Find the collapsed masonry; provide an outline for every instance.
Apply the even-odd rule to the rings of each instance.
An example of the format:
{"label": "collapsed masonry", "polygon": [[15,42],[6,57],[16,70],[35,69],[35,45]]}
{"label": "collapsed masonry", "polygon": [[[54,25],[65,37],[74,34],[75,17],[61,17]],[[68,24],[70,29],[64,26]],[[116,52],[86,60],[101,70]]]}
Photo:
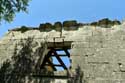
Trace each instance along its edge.
{"label": "collapsed masonry", "polygon": [[[125,24],[123,21],[123,23],[119,25],[115,25],[110,28],[104,28],[97,26],[89,26],[91,25],[83,26],[79,27],[78,30],[62,30],[62,32],[56,31],[54,30],[41,32],[38,30],[30,30],[23,33],[19,31],[9,31],[0,41],[0,68],[1,66],[0,73],[0,81],[4,83],[124,83],[125,81],[125,48]],[[67,52],[66,55],[70,57],[69,58],[71,62],[71,67],[67,68],[60,59],[60,57],[55,52],[55,50],[59,50],[61,49],[71,49],[71,51],[70,56]],[[60,65],[54,65],[52,62],[52,58],[49,57],[49,55],[54,56],[59,59]],[[56,70],[54,66],[61,66],[66,70],[62,71],[53,71]],[[74,27],[69,27],[72,28]]]}

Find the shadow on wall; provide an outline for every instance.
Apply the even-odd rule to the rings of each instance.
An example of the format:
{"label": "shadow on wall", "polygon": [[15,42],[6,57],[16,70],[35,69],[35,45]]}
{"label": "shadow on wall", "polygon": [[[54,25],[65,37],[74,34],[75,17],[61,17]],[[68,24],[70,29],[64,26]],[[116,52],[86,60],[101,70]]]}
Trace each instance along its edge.
{"label": "shadow on wall", "polygon": [[[7,59],[2,65],[0,69],[0,83],[26,83],[24,82],[29,83],[50,83],[51,80],[49,79],[45,79],[39,78],[41,79],[36,79],[31,76],[34,74],[53,74],[53,72],[48,72],[47,69],[42,69],[41,71],[38,67],[40,63],[39,63],[41,59],[41,56],[43,56],[44,48],[44,44],[41,44],[41,47],[37,48],[36,52],[33,52],[32,48],[32,44],[33,38],[28,38],[25,43],[21,43],[22,47],[20,51],[18,53],[17,50],[17,46],[15,46],[15,49],[14,54],[11,58],[11,60]],[[36,57],[39,57],[37,60]]]}

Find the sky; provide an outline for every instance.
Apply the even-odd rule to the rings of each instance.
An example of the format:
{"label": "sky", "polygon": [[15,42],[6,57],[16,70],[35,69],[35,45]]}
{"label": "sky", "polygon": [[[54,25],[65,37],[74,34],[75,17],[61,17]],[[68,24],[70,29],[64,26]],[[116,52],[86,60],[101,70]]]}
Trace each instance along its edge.
{"label": "sky", "polygon": [[28,14],[24,13],[18,13],[14,19],[14,21],[10,23],[4,22],[0,25],[0,37],[1,37],[7,32],[9,28],[10,29],[25,25],[26,26],[32,26],[34,27],[39,26],[40,23],[50,22],[53,23],[57,21],[61,21],[62,22],[66,20],[77,20],[79,22],[89,22],[96,21],[103,18],[107,18],[114,19],[123,20],[125,17],[125,5],[124,7],[125,0],[33,0],[29,2],[28,12],[29,10]]}

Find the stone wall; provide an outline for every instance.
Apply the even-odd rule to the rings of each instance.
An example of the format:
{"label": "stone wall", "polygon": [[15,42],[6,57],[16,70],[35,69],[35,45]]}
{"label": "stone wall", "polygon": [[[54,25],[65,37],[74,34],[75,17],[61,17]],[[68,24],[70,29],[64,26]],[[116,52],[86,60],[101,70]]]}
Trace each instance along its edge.
{"label": "stone wall", "polygon": [[79,65],[84,73],[83,80],[86,83],[124,83],[125,81],[125,47],[125,42],[124,37],[125,39],[125,33],[124,28],[120,28],[117,30],[115,30],[119,28],[111,28],[113,29],[101,29],[95,30],[91,32],[90,31],[91,35],[87,36],[84,40],[73,42],[72,47],[71,53],[72,63],[72,69],[74,69]]}
{"label": "stone wall", "polygon": [[[3,62],[12,57],[14,52],[14,48],[17,43],[19,43],[19,41],[27,39],[29,37],[33,37],[34,46],[35,44],[36,46],[36,47],[32,47],[33,51],[39,46],[41,42],[60,42],[72,41],[71,46],[71,57],[72,61],[71,65],[72,67],[71,71],[77,73],[75,72],[78,67],[80,67],[80,72],[83,73],[83,76],[81,76],[82,81],[78,81],[78,83],[124,83],[125,81],[125,54],[125,23],[120,24],[122,25],[117,25],[113,26],[110,28],[106,28],[91,26],[87,26],[79,27],[79,29],[78,30],[68,31],[63,30],[62,33],[58,32],[54,30],[49,31],[45,32],[41,32],[38,30],[32,30],[22,33],[18,31],[10,31],[1,39],[0,44],[0,66],[1,66]],[[67,82],[67,80],[66,78],[63,82],[59,81],[62,83],[65,81]],[[57,80],[53,81],[56,83]],[[56,38],[55,39],[55,40],[52,39]],[[61,37],[60,36],[61,33]]]}

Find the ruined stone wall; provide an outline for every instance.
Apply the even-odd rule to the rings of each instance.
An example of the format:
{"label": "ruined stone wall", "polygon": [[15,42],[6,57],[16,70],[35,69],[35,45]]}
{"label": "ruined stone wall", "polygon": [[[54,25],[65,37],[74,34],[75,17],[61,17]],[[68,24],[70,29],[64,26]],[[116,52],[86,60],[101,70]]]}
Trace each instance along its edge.
{"label": "ruined stone wall", "polygon": [[[104,28],[91,26],[87,26],[79,27],[79,29],[77,30],[71,31],[67,31],[63,30],[62,32],[62,36],[60,38],[60,32],[52,30],[48,32],[41,32],[37,30],[32,30],[22,33],[18,31],[11,31],[6,34],[1,40],[0,43],[0,66],[6,59],[10,59],[13,55],[13,51],[16,44],[22,39],[27,39],[28,37],[32,37],[34,38],[33,41],[39,44],[36,44],[36,48],[38,46],[39,48],[40,42],[59,42],[72,41],[71,46],[71,57],[72,61],[71,65],[72,67],[71,71],[77,73],[75,72],[78,67],[80,67],[80,71],[82,74],[81,78],[79,78],[83,80],[82,81],[81,83],[124,83],[125,81],[125,54],[125,25],[123,22],[121,25],[117,25],[113,26],[110,28]],[[60,83],[64,83],[64,81],[66,81],[65,83],[67,82],[67,79],[62,82]],[[35,47],[32,49],[35,50]],[[56,83],[56,79],[54,82]],[[52,39],[56,38],[55,39],[55,40]],[[81,81],[77,82],[80,83],[80,82]],[[61,40],[63,39],[64,41]]]}
{"label": "ruined stone wall", "polygon": [[[118,27],[120,28],[104,29],[97,29],[86,34],[91,34],[84,39],[86,40],[82,40],[82,37],[80,41],[77,41],[72,44],[71,56],[72,58],[72,66],[74,70],[77,66],[80,66],[82,70],[83,74],[84,72],[83,81],[86,83],[124,83],[125,81],[125,39],[125,32],[124,28]],[[79,36],[84,36],[82,35],[84,34],[80,35]]]}

